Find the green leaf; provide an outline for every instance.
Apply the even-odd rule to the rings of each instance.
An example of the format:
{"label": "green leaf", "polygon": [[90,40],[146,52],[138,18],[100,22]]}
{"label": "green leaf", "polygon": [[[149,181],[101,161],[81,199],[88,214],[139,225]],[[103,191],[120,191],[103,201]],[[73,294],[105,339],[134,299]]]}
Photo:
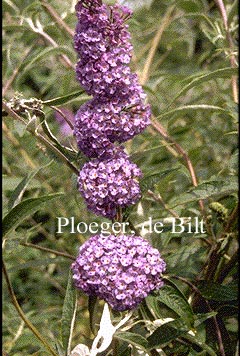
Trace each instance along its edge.
{"label": "green leaf", "polygon": [[30,173],[20,182],[12,193],[9,200],[8,206],[9,210],[11,209],[21,201],[23,194],[27,187],[29,183],[32,179],[41,169],[46,167],[52,163],[53,162],[51,162],[46,165],[37,169]]}
{"label": "green leaf", "polygon": [[203,296],[204,297],[209,300],[212,300],[224,302],[229,301],[233,301],[238,299],[238,288],[237,284],[233,283],[229,283],[228,285],[224,285],[218,284],[213,282],[201,281],[198,287],[199,290]]}
{"label": "green leaf", "polygon": [[41,5],[39,1],[35,1],[31,2],[28,6],[26,6],[22,12],[22,17],[27,18],[27,17],[31,17],[32,13],[39,13],[41,9]]}
{"label": "green leaf", "polygon": [[[46,267],[47,268],[52,262],[53,264],[53,259],[52,257],[46,258],[42,258],[38,257],[38,259],[33,259],[30,261],[23,263],[18,264],[18,271],[22,270],[38,268],[42,267]],[[8,269],[10,273],[15,271],[15,267],[11,267]]]}
{"label": "green leaf", "polygon": [[59,97],[52,99],[41,102],[45,105],[50,106],[59,106],[68,102],[71,100],[76,98],[86,92],[83,90],[79,90],[81,91],[74,92],[70,94]]}
{"label": "green leaf", "polygon": [[118,350],[118,356],[132,356],[132,348],[128,346],[124,348],[121,344],[121,348],[119,349]]}
{"label": "green leaf", "polygon": [[61,336],[62,340],[63,348],[66,352],[66,356],[68,354],[68,350],[71,342],[70,338],[72,329],[74,324],[76,308],[76,290],[73,285],[72,280],[72,274],[71,269],[69,272],[67,288],[62,311],[61,328]]}
{"label": "green leaf", "polygon": [[[141,311],[145,309],[145,314],[146,312],[145,318],[146,320],[147,312],[148,314],[150,310],[152,316],[156,319],[160,319],[161,317],[161,311],[159,305],[158,300],[155,295],[151,295],[151,294],[147,296],[144,303],[141,304]],[[146,306],[144,305],[146,302]],[[144,314],[142,313],[141,313],[142,315]],[[147,305],[147,309],[146,307]],[[148,317],[147,318],[148,320]]]}
{"label": "green leaf", "polygon": [[128,343],[132,345],[134,345],[146,351],[148,344],[147,339],[142,336],[138,334],[130,332],[125,332],[117,331],[114,336],[119,339]]}
{"label": "green leaf", "polygon": [[136,159],[141,158],[142,160],[143,155],[148,155],[152,153],[155,153],[153,152],[163,148],[164,147],[166,147],[166,145],[164,144],[160,145],[157,146],[153,147],[152,147],[148,149],[135,152],[133,152],[130,156],[131,159],[136,160]]}
{"label": "green leaf", "polygon": [[45,58],[49,58],[50,55],[55,54],[61,54],[72,55],[72,52],[66,47],[63,46],[59,46],[55,48],[47,48],[43,50],[37,55],[25,66],[21,73],[21,74],[25,72],[29,69],[35,64],[41,60]]}
{"label": "green leaf", "polygon": [[232,174],[238,175],[237,174],[238,170],[239,154],[239,153],[236,149],[231,156],[228,163],[228,167],[231,173]]}
{"label": "green leaf", "polygon": [[97,297],[95,296],[89,296],[88,300],[88,304],[89,318],[90,328],[93,334],[95,334],[96,320],[96,315],[97,301]]}
{"label": "green leaf", "polygon": [[202,352],[195,351],[195,350],[191,348],[188,354],[186,355],[189,356],[207,356],[206,351],[200,351]]}
{"label": "green leaf", "polygon": [[182,318],[190,328],[193,323],[193,312],[191,307],[182,293],[175,285],[175,287],[168,285],[164,285],[159,292],[158,296],[155,298],[172,310]]}
{"label": "green leaf", "polygon": [[3,3],[3,7],[9,8],[8,11],[10,8],[10,12],[12,10],[17,13],[19,13],[19,10],[17,6],[10,0],[4,0]]}
{"label": "green leaf", "polygon": [[201,199],[206,199],[212,197],[219,196],[225,196],[233,193],[238,191],[238,183],[236,177],[229,177],[224,180],[213,180],[204,182],[200,184],[195,188],[193,188],[185,193],[181,194],[176,198],[172,200],[169,204],[170,208],[171,208],[191,202],[197,201]]}
{"label": "green leaf", "polygon": [[45,203],[63,195],[63,193],[56,193],[54,194],[49,194],[49,195],[36,198],[30,198],[25,200],[14,207],[4,218],[2,224],[2,231],[3,237],[7,234],[14,230],[24,219],[33,214],[41,208]]}
{"label": "green leaf", "polygon": [[[3,175],[2,179],[3,185],[3,191],[13,191],[16,187],[16,186],[20,184],[22,180],[22,177],[16,177],[18,176],[13,177],[11,176]],[[37,188],[41,186],[41,183],[35,179],[32,179],[29,183],[28,185],[32,188]]]}
{"label": "green leaf", "polygon": [[[171,106],[175,101],[175,100],[192,88],[208,81],[211,80],[219,78],[231,78],[231,76],[239,74],[238,73],[238,69],[236,68],[226,67],[228,68],[224,68],[216,70],[206,74],[200,75],[199,75],[191,80],[191,82],[184,86],[174,98],[170,104],[168,105]],[[191,78],[188,78],[183,81],[183,83],[190,79]]]}
{"label": "green leaf", "polygon": [[15,32],[16,31],[29,31],[29,27],[25,25],[4,25],[3,28],[4,30],[9,31]]}
{"label": "green leaf", "polygon": [[238,2],[239,4],[238,0],[234,0],[233,2],[228,9],[228,24],[230,25],[232,21],[234,16],[238,17]]}
{"label": "green leaf", "polygon": [[180,276],[187,278],[194,278],[200,270],[202,266],[202,261],[206,258],[207,252],[207,247],[200,246],[199,242],[192,238],[192,243],[189,242],[188,245],[179,247],[179,245],[175,250],[174,249],[170,255],[165,257],[166,262],[168,267],[168,273],[174,274]]}
{"label": "green leaf", "polygon": [[199,341],[196,337],[191,335],[188,333],[184,335],[184,338],[188,340],[192,343],[197,345],[202,348],[202,350],[206,351],[208,355],[213,356],[217,356],[217,355],[213,349],[203,342]]}
{"label": "green leaf", "polygon": [[[53,143],[58,149],[66,158],[67,159],[71,161],[76,159],[78,152],[66,146],[63,146],[53,134],[48,125],[45,119],[41,123],[44,132]],[[53,155],[54,159],[57,159],[56,155]],[[52,154],[49,151],[50,155]]]}
{"label": "green leaf", "polygon": [[156,119],[160,119],[165,118],[169,116],[171,116],[171,117],[175,114],[179,114],[192,113],[192,111],[207,110],[213,110],[214,112],[218,112],[223,113],[231,117],[233,117],[232,116],[231,112],[227,110],[217,106],[204,104],[199,104],[201,105],[188,105],[164,112],[157,117]]}
{"label": "green leaf", "polygon": [[177,2],[177,6],[181,8],[186,12],[196,12],[201,10],[201,2],[197,0],[178,0]]}
{"label": "green leaf", "polygon": [[212,312],[206,313],[204,313],[194,314],[194,328],[196,328],[204,322],[204,321],[217,315],[217,312],[213,311]]}
{"label": "green leaf", "polygon": [[66,354],[62,347],[62,346],[58,340],[56,340],[55,343],[55,347],[59,356],[65,356]]}
{"label": "green leaf", "polygon": [[166,323],[157,328],[147,339],[148,341],[148,348],[151,349],[155,348],[159,348],[163,345],[166,344],[182,335],[187,333],[189,329],[186,326],[182,321],[181,319],[176,319],[176,320]]}
{"label": "green leaf", "polygon": [[176,168],[168,169],[164,171],[155,173],[148,176],[145,176],[140,182],[140,187],[142,192],[147,192],[145,191],[149,190],[153,189],[154,185],[158,183],[159,183],[160,180],[169,174],[181,168],[179,167]]}

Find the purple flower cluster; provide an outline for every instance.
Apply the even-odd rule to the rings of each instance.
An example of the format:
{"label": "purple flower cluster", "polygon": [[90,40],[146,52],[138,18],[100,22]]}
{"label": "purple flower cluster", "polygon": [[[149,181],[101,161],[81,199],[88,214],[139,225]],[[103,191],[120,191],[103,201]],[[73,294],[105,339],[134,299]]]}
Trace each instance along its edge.
{"label": "purple flower cluster", "polygon": [[89,4],[87,8],[84,3],[79,2],[76,7],[78,22],[74,39],[74,45],[75,49],[79,55],[80,59],[77,65],[77,77],[84,88],[90,95],[109,94],[114,94],[121,86],[130,85],[129,80],[136,77],[130,71],[129,67],[125,66],[130,62],[132,47],[130,43],[130,35],[127,29],[125,22],[131,15],[130,10],[126,7],[121,7],[117,5],[113,6],[108,6],[104,4]]}
{"label": "purple flower cluster", "polygon": [[130,43],[130,35],[127,29],[126,21],[131,15],[131,11],[126,7],[117,5],[113,6],[108,6],[99,1],[79,1],[76,7],[78,21],[74,38],[74,46],[79,56],[79,60],[76,69],[77,78],[87,93],[93,96],[92,100],[81,107],[76,116],[75,127],[74,131],[79,148],[90,158],[97,157],[105,158],[114,153],[114,142],[122,143],[142,132],[150,123],[151,108],[144,101],[146,96],[138,82],[137,74],[132,73],[128,65],[131,58],[132,45]]}
{"label": "purple flower cluster", "polygon": [[102,235],[94,235],[80,247],[78,256],[75,262],[72,264],[73,278],[75,286],[83,291],[90,296],[95,295],[109,303],[113,309],[120,311],[129,310],[134,308],[152,291],[160,288],[163,284],[161,274],[165,271],[166,265],[160,255],[159,251],[151,246],[147,241],[140,237],[121,235],[117,236],[111,235],[107,237]]}
{"label": "purple flower cluster", "polygon": [[135,203],[140,197],[140,190],[139,185],[135,178],[141,176],[141,172],[137,165],[129,161],[124,153],[120,151],[116,156],[107,160],[101,161],[97,159],[89,162],[85,164],[80,172],[78,180],[79,189],[86,201],[88,209],[92,211],[97,215],[101,215],[113,219],[116,215],[117,211],[117,207],[125,207]]}
{"label": "purple flower cluster", "polygon": [[146,116],[146,112],[150,111],[148,106],[143,113],[141,101],[134,97],[127,96],[127,92],[125,98],[121,97],[113,98],[105,98],[100,101],[96,98],[94,98],[81,106],[76,115],[75,120],[75,133],[79,148],[88,156],[92,158],[98,157],[101,158],[106,158],[112,156],[114,153],[114,142],[122,143],[130,139],[137,134],[141,133],[145,128],[148,123],[148,116]]}

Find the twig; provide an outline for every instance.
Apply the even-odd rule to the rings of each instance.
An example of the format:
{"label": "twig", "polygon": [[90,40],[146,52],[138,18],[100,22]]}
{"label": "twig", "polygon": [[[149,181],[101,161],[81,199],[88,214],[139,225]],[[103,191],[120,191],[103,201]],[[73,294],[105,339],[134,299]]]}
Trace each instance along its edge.
{"label": "twig", "polygon": [[21,55],[21,62],[18,67],[15,68],[11,76],[7,81],[3,87],[2,94],[3,98],[4,97],[8,89],[11,85],[14,80],[18,74],[20,69],[21,69],[23,62],[27,57],[31,51],[32,49],[30,46],[24,53],[22,57]]}
{"label": "twig", "polygon": [[21,242],[20,245],[37,249],[43,251],[48,252],[54,254],[58,256],[62,256],[70,259],[75,260],[75,258],[74,256],[67,253],[58,251],[48,248],[37,245],[31,243]]}
{"label": "twig", "polygon": [[79,174],[79,170],[67,159],[65,155],[56,148],[53,144],[48,141],[45,137],[38,133],[36,133],[35,136],[36,137],[43,143],[53,152],[57,154],[57,155],[62,161],[66,163],[69,168],[77,175]]}
{"label": "twig", "polygon": [[[36,23],[36,27],[34,24],[32,20],[33,19],[27,19],[27,21],[32,30],[40,35],[50,43],[54,48],[58,48],[58,44],[54,41],[54,39],[45,32],[44,32],[43,28],[41,24],[37,19]],[[59,56],[63,59],[67,66],[73,69],[75,69],[75,66],[68,57],[67,55],[63,54],[62,54]]]}
{"label": "twig", "polygon": [[32,160],[28,154],[21,146],[19,142],[13,135],[9,130],[5,123],[3,121],[2,123],[2,127],[4,134],[5,134],[7,139],[12,143],[15,148],[18,148],[20,153],[23,157],[28,166],[32,168],[33,169],[37,168],[36,167],[35,163]]}
{"label": "twig", "polygon": [[228,233],[232,226],[235,220],[238,216],[238,206],[239,204],[236,205],[236,206],[229,217],[223,232],[222,233],[219,238],[219,239],[223,238],[226,234],[227,233]]}
{"label": "twig", "polygon": [[[236,68],[238,66],[237,65],[234,53],[234,46],[233,42],[229,29],[227,14],[223,0],[215,0],[215,4],[216,3],[218,7],[223,20],[224,27],[226,32],[226,37],[229,45],[230,51],[230,63],[232,68]],[[233,98],[235,103],[238,103],[238,91],[237,76],[232,76],[232,81],[231,79],[232,84],[232,88]]]}
{"label": "twig", "polygon": [[[163,138],[168,142],[172,144],[172,145],[178,153],[178,154],[182,156],[185,162],[190,174],[193,186],[197,188],[198,184],[194,168],[193,167],[192,163],[189,157],[185,151],[178,143],[174,141],[174,139],[169,136],[167,132],[162,126],[162,125],[154,120],[152,120],[152,125],[156,130],[159,134],[160,133]],[[199,205],[202,212],[204,213],[204,204],[202,200],[199,200]]]}
{"label": "twig", "polygon": [[[209,303],[202,295],[199,289],[193,284],[189,281],[183,277],[173,275],[172,277],[174,278],[182,281],[190,287],[205,303],[210,313],[211,312],[213,311]],[[225,356],[225,352],[223,342],[221,333],[217,320],[216,316],[212,316],[218,341],[220,354],[221,356]]]}
{"label": "twig", "polygon": [[173,9],[174,11],[175,6],[170,6],[172,7],[169,7],[165,15],[161,21],[161,25],[158,30],[152,42],[148,56],[148,57],[145,64],[140,81],[141,85],[143,85],[147,82],[149,75],[151,65],[155,54],[159,43],[161,39],[162,35],[164,31],[167,27],[170,22],[172,15]]}
{"label": "twig", "polygon": [[14,118],[16,120],[23,122],[26,126],[26,130],[33,134],[34,136],[48,148],[56,154],[60,159],[64,161],[71,170],[77,175],[79,173],[77,168],[66,158],[64,154],[57,149],[54,145],[43,136],[35,130],[34,130],[28,126],[26,121],[23,119],[10,108],[7,104],[3,102],[3,106],[4,110],[8,113],[10,117]]}
{"label": "twig", "polygon": [[2,268],[5,279],[7,284],[7,288],[11,299],[14,306],[19,315],[26,325],[32,332],[37,338],[45,347],[50,353],[50,354],[54,356],[58,356],[58,355],[49,344],[36,328],[27,318],[25,315],[18,302],[11,284],[6,268],[4,261],[2,261]]}
{"label": "twig", "polygon": [[[238,206],[236,206],[229,218],[227,222],[226,226],[223,232],[217,237],[216,238],[218,242],[213,245],[210,251],[204,267],[203,266],[202,272],[205,275],[207,280],[211,280],[214,276],[214,274],[216,279],[217,279],[217,275],[218,269],[219,264],[223,255],[223,253],[221,250],[222,243],[222,239],[228,238],[226,236],[230,229],[234,221],[238,216]],[[226,252],[228,248],[230,243],[230,238],[224,248]],[[201,278],[201,272],[198,276],[198,279]]]}
{"label": "twig", "polygon": [[63,27],[66,32],[72,37],[74,36],[74,31],[70,28],[69,27],[62,19],[59,15],[46,1],[47,0],[42,0],[41,3],[41,4],[48,12],[53,19],[57,22],[60,27]]}
{"label": "twig", "polygon": [[239,256],[238,251],[239,253],[238,249],[232,256],[228,263],[222,268],[221,272],[218,277],[217,281],[218,283],[222,283],[223,281],[227,276],[233,267],[236,266],[237,261],[238,261]]}
{"label": "twig", "polygon": [[57,111],[64,119],[73,131],[74,128],[74,125],[73,124],[61,110],[54,106],[50,106],[53,110]]}
{"label": "twig", "polygon": [[161,203],[165,209],[166,210],[174,217],[177,218],[179,218],[179,215],[173,210],[167,207],[167,206],[163,200],[160,194],[156,195],[155,193],[150,190],[147,191],[148,195],[149,195],[157,202]]}

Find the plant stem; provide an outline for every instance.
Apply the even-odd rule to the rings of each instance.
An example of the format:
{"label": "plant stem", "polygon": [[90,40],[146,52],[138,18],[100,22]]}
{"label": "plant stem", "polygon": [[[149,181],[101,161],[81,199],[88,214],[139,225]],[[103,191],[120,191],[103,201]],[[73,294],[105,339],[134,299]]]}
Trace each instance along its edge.
{"label": "plant stem", "polygon": [[49,352],[52,356],[59,356],[49,344],[31,322],[28,320],[20,306],[18,302],[14,292],[8,275],[4,261],[2,261],[2,268],[4,276],[6,281],[9,294],[11,298],[13,304],[19,315],[26,325]]}
{"label": "plant stem", "polygon": [[68,124],[69,126],[72,130],[74,129],[74,125],[73,124],[62,111],[58,108],[54,106],[50,106],[53,110],[57,111],[64,119]]}
{"label": "plant stem", "polygon": [[15,79],[19,72],[22,66],[24,61],[28,56],[32,49],[32,47],[29,47],[23,54],[23,56],[21,56],[21,62],[14,70],[11,76],[7,81],[3,87],[2,94],[3,98],[4,97],[7,91]]}
{"label": "plant stem", "polygon": [[[152,125],[161,136],[168,142],[172,144],[172,145],[178,153],[178,154],[182,156],[185,162],[190,174],[193,186],[196,187],[198,186],[197,178],[191,161],[189,157],[185,151],[178,143],[174,141],[174,139],[170,137],[166,130],[164,129],[160,123],[155,121],[156,120],[152,120]],[[199,200],[199,205],[202,212],[204,213],[204,204],[202,200]]]}
{"label": "plant stem", "polygon": [[230,260],[222,269],[218,277],[217,281],[218,283],[222,283],[225,278],[226,278],[228,274],[231,270],[237,264],[239,256],[238,253],[239,251],[237,250],[233,255]]}
{"label": "plant stem", "polygon": [[78,170],[67,158],[63,153],[59,151],[57,147],[56,147],[49,141],[43,136],[35,130],[34,130],[28,126],[26,121],[23,119],[10,108],[9,108],[7,104],[3,102],[3,107],[6,112],[15,120],[23,122],[26,126],[26,130],[30,132],[32,134],[41,142],[48,148],[58,156],[61,160],[65,162],[70,169],[71,169],[77,176],[79,172]]}
{"label": "plant stem", "polygon": [[[190,287],[202,300],[206,305],[209,312],[211,312],[213,311],[209,303],[202,295],[198,288],[192,283],[183,277],[177,276],[171,276],[174,278],[182,281]],[[220,354],[221,356],[225,356],[225,352],[223,342],[221,333],[217,320],[216,316],[212,316],[213,321],[214,323],[216,336],[217,336]]]}
{"label": "plant stem", "polygon": [[150,49],[145,65],[143,69],[142,75],[140,79],[140,84],[143,85],[146,83],[149,77],[150,68],[159,43],[161,39],[163,33],[169,24],[172,17],[172,13],[175,7],[176,6],[173,6],[169,7],[165,15],[161,21],[161,25],[158,30],[154,38],[153,39]]}
{"label": "plant stem", "polygon": [[62,27],[72,38],[74,35],[74,31],[66,24],[55,10],[55,9],[50,6],[47,2],[46,0],[42,0],[41,3],[41,4],[47,11],[50,15],[57,23],[60,27]]}
{"label": "plant stem", "polygon": [[[216,3],[218,7],[223,20],[224,27],[226,32],[226,37],[229,45],[230,51],[230,63],[232,68],[236,68],[237,66],[236,59],[234,53],[234,46],[232,38],[230,33],[229,28],[228,22],[226,9],[224,4],[223,0],[215,0],[215,4]],[[232,76],[232,80],[231,81],[232,85],[232,89],[233,99],[235,103],[238,103],[238,91],[237,76]]]}
{"label": "plant stem", "polygon": [[21,241],[20,245],[37,249],[43,251],[48,252],[54,254],[58,256],[62,256],[70,259],[75,260],[75,258],[74,256],[67,253],[58,251],[44,247],[30,243],[22,242]]}
{"label": "plant stem", "polygon": [[[43,29],[39,21],[37,19],[37,26],[35,26],[32,20],[32,19],[28,18],[27,21],[31,29],[36,33],[37,33],[45,39],[49,43],[55,48],[58,48],[58,45],[51,36],[48,35]],[[60,55],[60,56],[67,66],[73,69],[75,69],[75,67],[67,55],[63,54]]]}
{"label": "plant stem", "polygon": [[167,206],[163,200],[160,194],[156,195],[155,193],[150,190],[147,191],[148,195],[149,195],[157,202],[161,203],[162,205],[165,209],[167,211],[174,217],[177,218],[179,218],[179,215],[173,210],[167,207]]}

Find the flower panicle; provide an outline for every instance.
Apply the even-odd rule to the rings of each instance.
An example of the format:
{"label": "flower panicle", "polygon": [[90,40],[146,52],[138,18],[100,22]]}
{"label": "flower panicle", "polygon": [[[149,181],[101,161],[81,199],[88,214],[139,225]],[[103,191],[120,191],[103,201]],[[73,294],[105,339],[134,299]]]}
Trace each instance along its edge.
{"label": "flower panicle", "polygon": [[[136,74],[131,72],[129,65],[132,55],[132,46],[130,42],[131,37],[126,22],[132,15],[132,11],[128,7],[118,5],[108,6],[97,0],[79,1],[75,8],[78,20],[74,38],[74,47],[79,57],[76,67],[76,77],[88,94],[94,97],[79,108],[75,118],[74,133],[79,149],[89,158],[95,160],[93,164],[105,164],[106,171],[110,165],[109,160],[117,161],[121,152],[121,160],[125,160],[125,166],[131,167],[131,162],[126,154],[122,155],[123,149],[120,145],[137,135],[143,132],[150,123],[151,110],[149,105],[145,103],[146,96],[139,82]],[[83,172],[80,171],[78,182],[80,191],[84,198],[89,209],[99,215],[111,218],[116,211],[118,205],[121,207],[133,204],[140,198],[140,187],[136,179],[130,179],[124,171],[118,172],[118,179],[121,174],[121,181],[124,188],[118,189],[109,181],[105,181],[103,185],[99,179],[84,185],[87,189],[83,188],[82,180]],[[83,171],[90,168],[92,162],[83,167]],[[108,199],[103,197],[105,191],[109,192]]]}
{"label": "flower panicle", "polygon": [[154,248],[145,240],[139,236],[127,235],[113,235],[105,236],[101,234],[93,236],[82,245],[79,250],[79,254],[76,260],[72,265],[73,278],[75,287],[80,289],[90,296],[94,295],[104,300],[115,310],[119,311],[130,310],[136,308],[148,294],[157,289],[161,288],[163,284],[162,277],[162,273],[166,270],[166,265],[158,250]]}
{"label": "flower panicle", "polygon": [[[131,72],[129,65],[132,55],[131,37],[126,22],[133,14],[127,7],[118,5],[108,6],[98,0],[84,1],[77,2],[76,11],[78,20],[74,40],[74,47],[79,57],[76,67],[76,76],[81,85],[92,98],[80,107],[75,116],[74,134],[79,148],[90,160],[84,164],[79,173],[78,180],[78,188],[85,201],[88,209],[94,213],[113,220],[119,217],[119,210],[136,203],[141,197],[139,179],[142,175],[141,171],[136,164],[132,163],[121,144],[143,132],[150,123],[151,111],[150,106],[145,102],[146,96],[139,82],[136,74]],[[153,248],[148,242],[139,236],[125,235],[120,234],[117,236],[111,235],[107,237],[102,235],[94,235],[80,247],[78,257],[72,265],[73,278],[75,286],[90,296],[97,296],[110,304],[114,310],[122,311],[136,308],[146,296],[154,290],[160,288],[163,284],[161,276],[166,266],[158,250]]]}

